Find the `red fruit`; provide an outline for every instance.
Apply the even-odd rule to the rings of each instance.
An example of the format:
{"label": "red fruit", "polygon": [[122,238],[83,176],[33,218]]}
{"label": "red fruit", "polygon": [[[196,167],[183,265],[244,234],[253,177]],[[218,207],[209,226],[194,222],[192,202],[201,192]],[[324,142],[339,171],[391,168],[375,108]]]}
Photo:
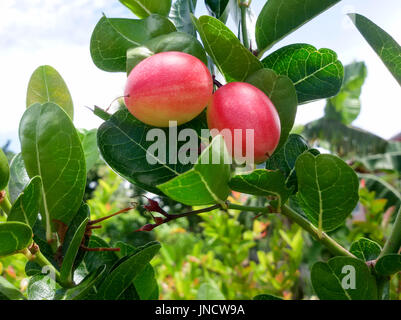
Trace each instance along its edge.
{"label": "red fruit", "polygon": [[[278,113],[270,99],[259,89],[247,83],[237,82],[232,82],[218,89],[213,96],[213,98],[207,110],[207,118],[209,130],[216,129],[220,131],[226,129],[227,134],[231,134],[232,140],[231,145],[223,132],[228,150],[234,158],[246,156],[246,129],[254,129],[254,162],[259,163],[264,162],[274,151],[279,143],[281,126]],[[242,129],[242,153],[238,153],[238,149],[234,149],[234,129]]]}
{"label": "red fruit", "polygon": [[126,84],[125,93],[125,103],[129,111],[138,119],[146,124],[161,127],[165,127],[169,126],[169,121],[177,121],[178,125],[182,124],[191,120],[200,114],[207,105],[212,97],[213,87],[213,81],[210,73],[204,63],[194,56],[180,52],[163,52],[154,55],[140,62],[130,73]]}

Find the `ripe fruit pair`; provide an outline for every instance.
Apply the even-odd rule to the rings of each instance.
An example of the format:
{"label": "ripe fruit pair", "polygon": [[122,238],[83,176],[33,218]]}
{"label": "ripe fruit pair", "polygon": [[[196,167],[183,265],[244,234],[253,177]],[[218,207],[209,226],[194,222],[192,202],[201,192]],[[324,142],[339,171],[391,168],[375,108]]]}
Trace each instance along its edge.
{"label": "ripe fruit pair", "polygon": [[246,129],[253,129],[254,137],[254,162],[259,163],[265,161],[274,151],[278,144],[280,137],[280,120],[277,112],[271,101],[261,90],[247,83],[237,82],[230,83],[220,88],[213,95],[213,81],[209,71],[202,61],[191,55],[180,52],[162,52],[154,55],[144,60],[135,67],[129,75],[125,90],[125,103],[129,111],[137,118],[147,124],[158,127],[167,127],[170,121],[177,121],[178,125],[188,122],[200,114],[207,105],[207,112],[208,128],[222,131],[231,132],[232,143],[227,145],[229,151],[233,156],[237,154],[233,151],[234,135],[234,129],[242,129],[242,151],[246,152]]}

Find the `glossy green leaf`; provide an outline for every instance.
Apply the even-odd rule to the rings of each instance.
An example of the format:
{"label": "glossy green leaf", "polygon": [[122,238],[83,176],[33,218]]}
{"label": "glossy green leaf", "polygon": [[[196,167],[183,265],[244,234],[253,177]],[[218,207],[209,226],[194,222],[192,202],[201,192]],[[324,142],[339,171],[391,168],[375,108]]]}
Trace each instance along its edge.
{"label": "glossy green leaf", "polygon": [[382,256],[380,259],[378,259],[375,265],[375,269],[377,273],[384,276],[388,276],[392,275],[401,271],[401,255],[399,254],[390,254]]}
{"label": "glossy green leaf", "polygon": [[378,257],[381,252],[382,249],[380,245],[370,239],[362,238],[356,241],[355,241],[351,244],[350,251],[353,254],[357,257],[365,261],[369,261],[374,260]]}
{"label": "glossy green leaf", "polygon": [[218,135],[212,141],[208,147],[202,152],[193,168],[169,181],[157,186],[161,191],[170,198],[187,205],[203,205],[219,203],[223,203],[226,199],[230,192],[227,184],[230,178],[231,171],[229,161],[231,158],[228,154],[222,135]]}
{"label": "glossy green leaf", "polygon": [[172,0],[118,0],[123,4],[131,10],[137,17],[141,18],[145,18],[153,14],[159,14],[163,16],[167,16],[170,11]]}
{"label": "glossy green leaf", "polygon": [[10,170],[7,157],[5,155],[2,149],[0,147],[0,191],[1,191],[7,187],[9,181],[10,175]]}
{"label": "glossy green leaf", "polygon": [[208,11],[210,15],[220,20],[225,23],[227,20],[230,7],[230,0],[204,0],[205,4]]}
{"label": "glossy green leaf", "polygon": [[248,174],[242,174],[234,176],[229,182],[229,185],[232,190],[244,193],[256,195],[261,196],[273,196],[277,197],[278,201],[278,209],[287,201],[293,190],[286,186],[286,181],[285,177],[281,171],[271,171],[264,169],[258,169]]}
{"label": "glossy green leaf", "polygon": [[113,269],[100,286],[97,294],[97,298],[103,300],[115,300],[129,287],[132,282],[142,271],[160,249],[160,244],[156,242],[152,242],[137,250],[134,254],[122,259],[124,260]]}
{"label": "glossy green leaf", "polygon": [[24,300],[26,299],[24,295],[12,284],[7,280],[4,277],[0,276],[0,300],[6,299],[9,300]]}
{"label": "glossy green leaf", "polygon": [[91,292],[93,290],[94,286],[98,284],[102,278],[106,270],[106,265],[102,265],[97,269],[86,276],[79,285],[73,288],[69,289],[64,297],[64,300],[81,300],[88,296]]}
{"label": "glossy green leaf", "polygon": [[278,76],[273,70],[267,69],[261,69],[249,76],[246,81],[263,91],[272,101],[280,117],[281,129],[280,140],[276,149],[276,153],[284,145],[294,124],[297,111],[297,107],[298,103],[296,90],[291,80],[286,76]]}
{"label": "glossy green leaf", "polygon": [[86,169],[88,173],[90,169],[92,169],[95,164],[99,159],[99,152],[97,146],[97,129],[85,130],[87,129],[79,129],[78,132],[84,152],[86,164]]}
{"label": "glossy green leaf", "polygon": [[[149,151],[149,147],[158,142],[150,141],[146,141],[146,137],[149,131],[156,128],[147,125],[141,122],[131,115],[127,109],[123,109],[114,113],[110,119],[102,124],[98,130],[98,144],[102,157],[113,170],[132,183],[146,190],[158,194],[162,193],[156,186],[171,179],[192,168],[192,163],[182,164],[177,160],[177,164],[170,164],[169,158],[178,154],[173,149],[171,155],[168,147],[166,151],[166,160]],[[191,128],[196,130],[200,134],[201,129],[207,128],[207,125],[203,115],[177,128],[178,136],[182,130],[186,128]],[[175,138],[170,137],[168,128],[158,128],[159,132],[165,134],[167,141]],[[179,141],[177,147],[178,152],[184,143]],[[149,162],[147,157],[151,160],[155,162],[155,165]],[[166,141],[161,147],[166,147]]]}
{"label": "glossy green leaf", "polygon": [[3,223],[0,223],[0,257],[8,255],[13,254],[28,247],[32,242],[32,236],[33,238],[32,229],[28,225],[20,222],[7,222]]}
{"label": "glossy green leaf", "polygon": [[256,23],[256,39],[259,50],[261,54],[280,40],[290,33],[294,31],[315,17],[340,1],[341,0],[268,0],[260,13]]}
{"label": "glossy green leaf", "polygon": [[327,231],[334,230],[342,224],[355,207],[359,199],[358,191],[359,183],[358,178],[354,170],[350,167],[342,160],[334,155],[322,154],[315,156],[307,152],[298,157],[295,165],[298,184],[298,191],[297,196],[301,207],[311,222],[321,230]]}
{"label": "glossy green leaf", "polygon": [[388,69],[392,74],[401,86],[401,46],[386,32],[367,18],[359,14],[349,14],[349,16],[357,28],[369,44],[373,49],[379,56]]}
{"label": "glossy green leaf", "polygon": [[73,119],[74,111],[72,98],[65,82],[57,70],[50,66],[46,65],[37,68],[31,76],[28,86],[26,102],[26,106],[27,108],[36,103],[44,104],[50,102],[57,104]]}
{"label": "glossy green leaf", "polygon": [[25,168],[24,162],[21,153],[15,155],[10,164],[10,179],[8,187],[9,192],[8,192],[11,202],[14,202],[29,182],[30,180]]}
{"label": "glossy green leaf", "polygon": [[37,176],[32,179],[24,190],[17,199],[13,205],[8,216],[7,221],[17,221],[25,223],[32,228],[35,224],[38,217],[41,198],[42,182],[40,176]]}
{"label": "glossy green leaf", "polygon": [[169,16],[171,20],[172,20],[178,31],[187,33],[193,36],[196,36],[196,30],[191,20],[191,14],[194,14],[197,3],[197,0],[176,0],[173,4]]}
{"label": "glossy green leaf", "polygon": [[256,296],[252,299],[255,300],[284,300],[281,298],[273,295],[267,294],[261,294]]}
{"label": "glossy green leaf", "polygon": [[159,300],[159,289],[154,269],[150,263],[145,266],[145,267],[141,273],[134,279],[134,285],[140,299],[143,300]]}
{"label": "glossy green leaf", "polygon": [[360,100],[361,90],[367,75],[367,70],[364,62],[354,62],[344,67],[344,79],[341,90],[335,97],[328,99],[325,109],[325,117],[338,120],[347,125],[351,124],[358,116],[360,112],[361,104]]}
{"label": "glossy green leaf", "polygon": [[52,221],[56,219],[68,224],[76,213],[82,201],[86,183],[86,174],[85,157],[78,134],[70,118],[60,107],[53,103],[47,103],[43,105],[35,104],[28,108],[21,119],[19,131],[22,153],[26,169],[30,177],[38,175],[42,177],[42,194],[43,202],[41,208],[41,213],[46,225],[46,233],[49,240],[52,229]]}
{"label": "glossy green leaf", "polygon": [[193,22],[202,40],[204,46],[207,52],[211,57],[218,68],[228,82],[237,81],[243,81],[249,76],[257,70],[262,69],[262,65],[258,58],[254,56],[251,52],[242,45],[238,39],[224,23],[215,18],[208,16],[202,16],[197,20],[193,15],[192,18]]}
{"label": "glossy green leaf", "polygon": [[140,46],[149,39],[172,32],[176,30],[173,24],[166,18],[159,15],[152,15],[147,18],[142,20],[129,19],[109,18],[103,16],[97,24],[92,34],[90,45],[90,50],[93,62],[99,68],[105,71],[114,72],[126,72],[126,51],[131,48]]}
{"label": "glossy green leaf", "polygon": [[157,37],[145,42],[143,46],[130,49],[127,52],[127,74],[129,74],[134,67],[143,60],[157,53],[171,51],[178,51],[190,54],[198,58],[207,66],[207,60],[206,53],[200,42],[194,37],[188,34],[180,32],[173,32],[168,34]]}
{"label": "glossy green leaf", "polygon": [[337,54],[333,51],[325,48],[318,50],[313,45],[302,44],[294,44],[283,47],[266,57],[262,62],[265,68],[273,69],[277,74],[288,76],[293,82],[295,86],[300,104],[334,96],[339,92],[342,84],[344,73],[343,65],[337,58]]}
{"label": "glossy green leaf", "polygon": [[71,286],[73,282],[73,269],[76,258],[82,241],[84,237],[84,235],[89,218],[86,218],[80,225],[76,232],[75,232],[74,236],[69,244],[68,248],[64,257],[62,265],[60,271],[60,282],[66,286]]}
{"label": "glossy green leaf", "polygon": [[[133,282],[134,288],[136,292],[137,298],[141,300],[158,300],[159,296],[159,290],[154,269],[150,263],[148,263],[140,274],[135,278]],[[116,254],[121,258],[131,255],[136,251],[135,247],[123,242],[119,241],[113,246],[120,248],[120,251]]]}
{"label": "glossy green leaf", "polygon": [[372,174],[358,174],[359,178],[364,180],[366,188],[370,191],[374,191],[376,199],[388,199],[385,208],[386,211],[390,207],[395,206],[395,212],[397,212],[401,205],[401,193],[395,188],[383,179],[379,177]]}
{"label": "glossy green leaf", "polygon": [[28,285],[27,292],[28,300],[56,300],[57,290],[61,288],[55,280],[49,275],[38,274],[30,278]]}
{"label": "glossy green leaf", "polygon": [[377,300],[378,296],[375,277],[371,274],[369,269],[363,261],[348,257],[336,257],[329,260],[327,263],[323,262],[318,262],[314,264],[311,270],[311,279],[313,287],[316,293],[321,300]]}
{"label": "glossy green leaf", "polygon": [[197,295],[197,300],[225,300],[226,298],[214,282],[209,281],[200,285]]}
{"label": "glossy green leaf", "polygon": [[284,174],[285,178],[285,183],[289,188],[293,187],[296,192],[298,187],[295,169],[295,163],[297,159],[301,154],[309,149],[308,144],[302,136],[295,134],[290,134],[286,142],[283,147],[273,154],[266,162],[266,169],[271,170],[280,170]]}

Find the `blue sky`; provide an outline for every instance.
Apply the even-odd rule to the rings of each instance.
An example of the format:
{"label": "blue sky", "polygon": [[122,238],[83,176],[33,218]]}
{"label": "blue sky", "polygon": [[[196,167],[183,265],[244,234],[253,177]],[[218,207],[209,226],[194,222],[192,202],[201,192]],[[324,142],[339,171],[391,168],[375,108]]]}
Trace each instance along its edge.
{"label": "blue sky", "polygon": [[[75,126],[83,128],[93,128],[102,123],[83,106],[97,105],[105,107],[115,98],[122,95],[126,76],[122,73],[106,73],[96,68],[92,63],[89,52],[89,42],[92,30],[103,13],[111,17],[136,17],[116,0],[0,0],[0,95],[1,99],[0,132],[0,146],[9,139],[13,140],[12,149],[19,150],[18,133],[19,120],[25,109],[25,98],[27,85],[31,74],[39,65],[50,64],[59,71],[67,83],[73,98],[75,107]],[[366,62],[368,69],[368,77],[362,93],[362,112],[354,124],[388,139],[401,130],[400,120],[401,116],[401,89],[378,58],[346,16],[347,12],[357,12],[365,15],[373,20],[401,43],[401,0],[344,0],[337,5],[304,26],[277,44],[272,51],[288,44],[300,42],[309,43],[319,48],[325,47],[335,50],[344,64],[357,60]],[[318,118],[323,114],[324,100],[299,107],[296,123],[305,123]],[[253,0],[252,5],[253,12],[258,13],[266,1],[262,0]],[[205,14],[203,0],[198,0],[197,15]]]}

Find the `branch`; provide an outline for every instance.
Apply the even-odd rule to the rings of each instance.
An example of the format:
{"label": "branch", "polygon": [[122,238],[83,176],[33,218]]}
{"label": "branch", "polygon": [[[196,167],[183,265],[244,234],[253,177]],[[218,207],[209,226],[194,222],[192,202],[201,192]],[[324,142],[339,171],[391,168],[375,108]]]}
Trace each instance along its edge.
{"label": "branch", "polygon": [[394,253],[398,253],[399,250],[401,246],[401,207],[400,207],[395,220],[391,233],[384,246],[383,249],[378,258],[379,259],[385,255]]}
{"label": "branch", "polygon": [[[318,228],[311,223],[288,206],[284,205],[281,209],[281,213],[297,224],[310,234],[319,242],[329,249],[331,253],[337,256],[348,256],[353,258],[357,258],[324,232],[319,232]],[[154,217],[155,223],[146,225],[135,231],[150,231],[159,226],[170,221],[181,218],[199,214],[200,213],[208,212],[217,209],[223,209],[222,205],[218,204],[202,209],[174,215],[170,214],[163,210],[155,200],[149,199],[149,204],[144,206],[148,211],[158,212],[164,216],[164,218],[158,217]],[[272,206],[262,207],[255,207],[233,204],[226,201],[225,203],[228,209],[262,213],[272,213]]]}

